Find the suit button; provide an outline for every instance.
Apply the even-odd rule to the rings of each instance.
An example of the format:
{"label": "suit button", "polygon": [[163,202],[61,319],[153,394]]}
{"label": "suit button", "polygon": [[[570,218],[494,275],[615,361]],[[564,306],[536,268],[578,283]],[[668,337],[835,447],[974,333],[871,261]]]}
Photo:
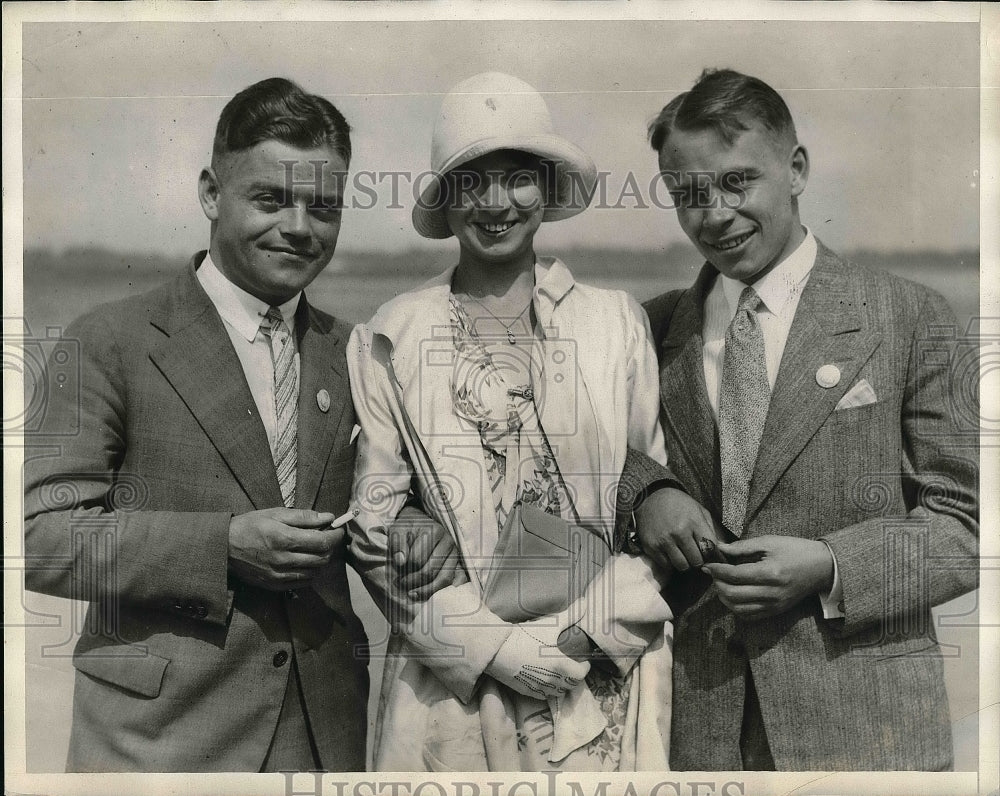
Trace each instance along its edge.
{"label": "suit button", "polygon": [[290,589],[286,591],[286,597],[289,599],[297,599],[299,595],[295,590]]}
{"label": "suit button", "polygon": [[207,609],[202,605],[198,605],[196,611],[198,618],[205,618],[207,615]]}
{"label": "suit button", "polygon": [[277,668],[283,666],[287,662],[288,658],[288,654],[285,650],[281,650],[274,655],[272,663],[273,663],[273,666]]}

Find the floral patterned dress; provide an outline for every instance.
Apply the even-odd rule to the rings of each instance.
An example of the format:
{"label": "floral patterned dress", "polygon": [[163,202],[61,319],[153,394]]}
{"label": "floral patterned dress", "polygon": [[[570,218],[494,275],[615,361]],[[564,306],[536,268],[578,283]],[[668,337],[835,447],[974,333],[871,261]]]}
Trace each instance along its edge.
{"label": "floral patterned dress", "polygon": [[[499,529],[503,527],[513,506],[519,501],[537,506],[546,512],[575,522],[579,519],[540,421],[529,384],[509,384],[502,368],[478,334],[463,304],[450,295],[450,317],[455,356],[452,400],[455,413],[477,425],[493,496]],[[554,766],[548,759],[553,739],[553,724],[549,705],[500,686],[515,721],[522,770],[613,771],[618,769],[631,679],[631,674],[622,676],[594,666],[585,680],[607,719],[606,729],[588,744],[576,750]],[[531,346],[518,348],[515,355],[527,357]]]}

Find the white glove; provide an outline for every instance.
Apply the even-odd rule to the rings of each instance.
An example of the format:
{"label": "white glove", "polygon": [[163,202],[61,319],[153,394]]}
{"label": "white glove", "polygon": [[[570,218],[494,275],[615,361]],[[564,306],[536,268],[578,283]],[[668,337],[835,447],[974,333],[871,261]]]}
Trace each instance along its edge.
{"label": "white glove", "polygon": [[556,698],[578,685],[589,672],[590,663],[577,661],[565,655],[558,649],[557,642],[559,634],[566,626],[559,615],[544,617],[514,626],[510,634],[486,669],[487,673],[503,684],[528,697],[541,700]]}

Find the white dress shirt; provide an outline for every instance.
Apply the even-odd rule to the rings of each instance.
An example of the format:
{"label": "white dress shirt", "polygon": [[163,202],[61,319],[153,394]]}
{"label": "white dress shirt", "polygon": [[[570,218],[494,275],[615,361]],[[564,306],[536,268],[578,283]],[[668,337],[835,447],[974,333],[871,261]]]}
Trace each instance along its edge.
{"label": "white dress shirt", "polygon": [[[242,289],[227,279],[213,262],[210,255],[206,256],[195,275],[220,315],[241,363],[244,374],[265,429],[272,452],[277,438],[277,416],[274,393],[274,370],[269,339],[259,328],[270,306]],[[290,330],[293,345],[295,340],[295,312],[301,296],[301,291],[278,308]],[[294,364],[297,380],[300,373],[300,356],[296,349]]]}
{"label": "white dress shirt", "polygon": [[[807,283],[816,258],[818,244],[808,228],[803,241],[789,256],[753,285],[761,301],[757,314],[763,337],[767,375],[770,388],[774,389],[782,356],[802,292]],[[720,274],[705,299],[703,327],[703,356],[704,372],[710,405],[717,422],[725,349],[725,334],[735,315],[740,295],[748,285]],[[844,616],[839,607],[843,594],[835,557],[834,558],[834,582],[830,594],[820,595],[824,617],[830,619]]]}

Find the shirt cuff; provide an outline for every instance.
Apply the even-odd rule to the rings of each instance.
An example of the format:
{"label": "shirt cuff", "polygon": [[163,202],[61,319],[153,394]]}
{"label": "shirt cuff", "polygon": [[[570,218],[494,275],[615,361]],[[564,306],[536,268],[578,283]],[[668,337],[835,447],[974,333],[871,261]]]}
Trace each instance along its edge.
{"label": "shirt cuff", "polygon": [[824,619],[836,619],[845,617],[844,604],[843,585],[839,573],[836,557],[828,544],[824,541],[832,557],[834,570],[833,585],[827,594],[819,593],[819,598]]}

